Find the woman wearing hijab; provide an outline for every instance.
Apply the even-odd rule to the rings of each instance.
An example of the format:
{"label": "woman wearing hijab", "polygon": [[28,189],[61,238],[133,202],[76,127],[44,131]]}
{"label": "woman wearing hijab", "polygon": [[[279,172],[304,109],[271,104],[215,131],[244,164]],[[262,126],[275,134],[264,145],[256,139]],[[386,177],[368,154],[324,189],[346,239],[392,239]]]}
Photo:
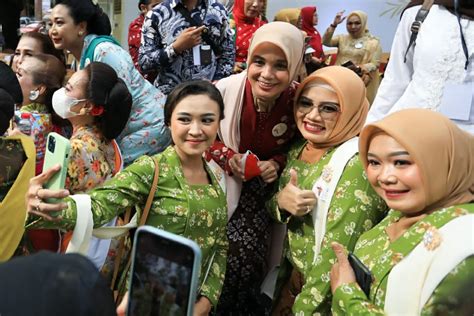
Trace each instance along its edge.
{"label": "woman wearing hijab", "polygon": [[301,9],[299,8],[284,8],[277,12],[274,17],[274,21],[286,22],[291,24],[299,28],[301,28]]}
{"label": "woman wearing hijab", "polygon": [[360,75],[367,88],[367,98],[370,104],[373,102],[380,82],[379,72],[378,71],[382,50],[379,39],[372,35],[367,28],[367,14],[361,11],[353,11],[347,15],[347,27],[348,34],[344,35],[339,35],[333,36],[334,32],[338,25],[346,19],[343,15],[344,11],[337,13],[332,24],[328,28],[323,36],[323,43],[325,46],[338,48],[337,58],[335,64],[342,65],[350,61],[355,65],[353,69]]}
{"label": "woman wearing hijab", "polygon": [[301,29],[306,32],[306,34],[310,39],[308,45],[315,50],[313,53],[314,61],[320,63],[324,60],[324,53],[321,40],[321,34],[317,31],[315,27],[318,23],[318,17],[317,8],[314,6],[309,6],[301,9],[301,18],[302,22]]}
{"label": "woman wearing hijab", "polygon": [[234,72],[238,73],[246,69],[247,56],[251,38],[257,29],[266,23],[259,18],[261,13],[260,10],[263,6],[263,0],[236,0],[233,9],[233,18],[234,24],[233,26],[235,34],[235,45],[236,55],[234,68]]}
{"label": "woman wearing hijab", "polygon": [[386,218],[371,230],[361,236],[356,245],[354,253],[371,272],[373,280],[370,285],[370,290],[366,295],[356,283],[352,269],[348,263],[341,245],[333,244],[338,260],[331,272],[331,287],[334,294],[332,308],[337,315],[375,314],[402,315],[468,315],[459,309],[460,297],[455,294],[458,285],[474,278],[474,246],[472,238],[474,227],[474,136],[463,131],[447,118],[440,114],[426,109],[410,109],[397,112],[376,123],[370,124],[362,131],[359,144],[361,160],[366,170],[368,179],[375,190],[386,202],[391,209]]}
{"label": "woman wearing hijab", "polygon": [[[280,171],[284,168],[286,149],[296,130],[291,107],[295,90],[293,80],[301,65],[304,47],[304,38],[302,32],[292,24],[281,22],[272,22],[261,27],[256,31],[250,44],[248,57],[249,65],[246,71],[221,80],[217,84],[225,103],[225,117],[220,125],[219,136],[220,140],[211,147],[210,154],[227,172],[227,199],[229,207],[229,221],[227,227],[227,233],[230,244],[228,254],[225,282],[218,308],[218,313],[227,314],[237,311],[242,314],[263,314],[259,300],[260,285],[268,269],[266,263],[270,240],[271,220],[265,205]],[[249,173],[249,168],[241,166],[253,161],[253,178]],[[254,156],[245,154],[249,150],[257,156],[259,161]]]}
{"label": "woman wearing hijab", "polygon": [[357,137],[364,124],[368,108],[364,84],[353,71],[341,66],[330,66],[318,70],[303,81],[296,92],[294,108],[294,115],[297,126],[304,139],[294,142],[289,152],[287,165],[279,179],[279,191],[269,203],[273,216],[279,221],[287,224],[287,235],[277,286],[274,313],[280,315],[291,313],[299,315],[331,314],[331,298],[329,274],[335,256],[330,246],[331,242],[337,241],[352,250],[359,236],[381,220],[386,212],[385,202],[370,188],[357,152]]}

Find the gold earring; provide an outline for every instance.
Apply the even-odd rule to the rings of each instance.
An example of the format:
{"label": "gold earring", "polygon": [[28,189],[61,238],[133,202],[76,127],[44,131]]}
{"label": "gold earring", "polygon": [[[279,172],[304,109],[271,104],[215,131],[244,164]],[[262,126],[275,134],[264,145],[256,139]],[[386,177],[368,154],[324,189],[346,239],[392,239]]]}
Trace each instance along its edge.
{"label": "gold earring", "polygon": [[83,36],[84,32],[83,31],[79,31],[78,35],[81,36]]}

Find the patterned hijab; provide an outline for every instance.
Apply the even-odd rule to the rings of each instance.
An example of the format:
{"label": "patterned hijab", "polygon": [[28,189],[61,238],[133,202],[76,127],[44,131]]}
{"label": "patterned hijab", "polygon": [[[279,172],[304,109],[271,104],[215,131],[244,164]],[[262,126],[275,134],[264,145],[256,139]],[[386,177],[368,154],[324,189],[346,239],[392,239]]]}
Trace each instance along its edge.
{"label": "patterned hijab", "polygon": [[336,146],[358,135],[364,125],[369,107],[368,101],[366,97],[366,89],[364,83],[353,71],[341,66],[329,66],[316,71],[306,78],[298,87],[295,98],[295,107],[306,86],[311,83],[318,82],[329,85],[336,93],[338,97],[341,112],[335,126],[326,142],[317,144],[320,148]]}
{"label": "patterned hijab", "polygon": [[371,139],[377,133],[384,132],[392,137],[405,148],[421,170],[426,198],[424,211],[428,212],[441,208],[474,201],[474,136],[460,129],[451,121],[441,114],[425,109],[407,109],[393,113],[380,121],[367,125],[363,130],[360,137],[359,148],[362,163],[367,169],[367,154]]}
{"label": "patterned hijab", "polygon": [[355,16],[359,17],[359,18],[361,22],[361,26],[360,30],[358,34],[356,34],[355,38],[359,38],[369,32],[367,28],[367,24],[368,18],[366,13],[362,11],[358,10],[354,11],[352,11],[352,12],[348,14],[346,22],[347,21],[348,21],[350,17],[355,15]]}
{"label": "patterned hijab", "polygon": [[304,37],[303,33],[296,27],[286,22],[271,22],[259,28],[255,33],[251,42],[248,53],[248,60],[251,60],[256,48],[261,44],[266,42],[274,44],[284,52],[288,64],[289,76],[290,80],[288,84],[292,82],[298,73],[299,69],[300,69],[305,48]]}
{"label": "patterned hijab", "polygon": [[258,28],[266,23],[259,18],[251,18],[246,16],[244,7],[245,5],[245,0],[236,0],[234,4],[233,11],[233,15],[235,22],[236,37],[235,41],[236,53],[236,62],[246,62],[247,58],[248,50],[252,36]]}

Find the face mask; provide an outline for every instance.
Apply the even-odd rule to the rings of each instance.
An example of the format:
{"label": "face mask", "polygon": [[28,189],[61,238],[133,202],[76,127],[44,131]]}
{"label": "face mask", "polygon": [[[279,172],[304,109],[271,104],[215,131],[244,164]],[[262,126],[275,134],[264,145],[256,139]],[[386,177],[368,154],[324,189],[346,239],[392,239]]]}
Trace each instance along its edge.
{"label": "face mask", "polygon": [[53,95],[52,100],[53,109],[60,117],[65,119],[79,115],[79,113],[71,112],[70,109],[75,105],[87,99],[77,99],[67,96],[65,88],[63,87],[55,92]]}

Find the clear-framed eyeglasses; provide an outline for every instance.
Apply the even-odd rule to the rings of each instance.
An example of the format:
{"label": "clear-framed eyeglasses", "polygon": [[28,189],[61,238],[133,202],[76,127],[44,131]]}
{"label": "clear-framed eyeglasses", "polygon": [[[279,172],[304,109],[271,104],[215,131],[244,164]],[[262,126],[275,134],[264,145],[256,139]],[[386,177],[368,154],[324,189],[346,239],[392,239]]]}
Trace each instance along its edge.
{"label": "clear-framed eyeglasses", "polygon": [[313,105],[312,102],[302,99],[301,98],[297,104],[297,110],[305,115],[310,113],[315,107],[322,119],[329,120],[334,120],[341,111],[340,106],[336,103],[324,102],[317,105]]}

